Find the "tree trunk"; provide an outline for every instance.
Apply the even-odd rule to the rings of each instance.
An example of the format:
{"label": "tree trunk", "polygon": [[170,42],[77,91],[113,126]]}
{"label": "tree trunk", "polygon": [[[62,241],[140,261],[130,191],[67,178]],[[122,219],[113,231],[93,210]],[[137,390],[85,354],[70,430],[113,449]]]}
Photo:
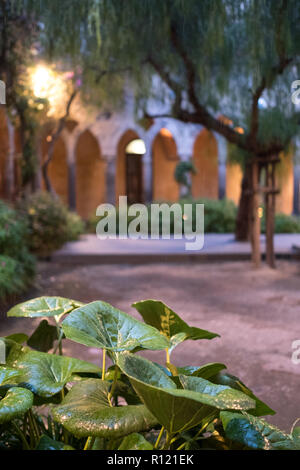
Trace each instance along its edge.
{"label": "tree trunk", "polygon": [[252,184],[251,165],[246,165],[246,166],[242,182],[241,193],[238,210],[237,221],[236,219],[235,239],[238,241],[248,241],[250,238],[250,221],[251,205],[252,193],[251,195],[252,188]]}
{"label": "tree trunk", "polygon": [[48,173],[48,166],[51,160],[52,155],[49,159],[49,154],[48,154],[46,159],[42,166],[42,174],[46,191],[53,195],[55,194],[49,178]]}

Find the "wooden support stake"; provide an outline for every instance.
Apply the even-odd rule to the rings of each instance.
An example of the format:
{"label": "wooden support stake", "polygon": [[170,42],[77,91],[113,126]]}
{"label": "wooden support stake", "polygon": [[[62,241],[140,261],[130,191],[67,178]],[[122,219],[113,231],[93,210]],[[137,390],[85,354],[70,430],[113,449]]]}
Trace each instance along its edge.
{"label": "wooden support stake", "polygon": [[259,268],[261,263],[260,240],[260,233],[261,231],[259,213],[258,215],[259,203],[259,194],[257,190],[259,182],[259,164],[255,160],[252,164],[252,187],[253,191],[252,198],[252,208],[251,234],[252,256],[252,261],[255,268]]}
{"label": "wooden support stake", "polygon": [[[274,237],[274,230],[275,208],[275,192],[270,192],[266,194],[266,261],[269,266],[274,269],[275,267]],[[273,162],[267,166],[266,182],[266,186],[271,186],[274,190],[275,186],[275,167],[276,163]]]}

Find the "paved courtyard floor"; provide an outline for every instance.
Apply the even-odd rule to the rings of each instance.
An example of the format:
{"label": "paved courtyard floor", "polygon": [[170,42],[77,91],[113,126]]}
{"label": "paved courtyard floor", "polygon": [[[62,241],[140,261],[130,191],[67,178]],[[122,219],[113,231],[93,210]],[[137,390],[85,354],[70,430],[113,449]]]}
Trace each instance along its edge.
{"label": "paved courtyard floor", "polygon": [[[177,365],[199,365],[209,362],[225,362],[229,372],[240,377],[260,397],[278,412],[270,420],[288,431],[296,418],[300,416],[300,366],[292,363],[292,341],[300,339],[300,262],[279,261],[277,271],[264,267],[259,270],[253,270],[249,262],[245,262],[204,263],[194,264],[184,263],[133,265],[126,264],[73,266],[51,262],[40,263],[36,287],[29,293],[29,297],[41,295],[59,295],[87,302],[99,299],[104,300],[125,311],[139,317],[131,305],[135,301],[148,298],[161,299],[170,306],[190,324],[219,333],[222,337],[209,341],[187,341],[173,352],[172,361]],[[6,319],[3,310],[0,315],[0,336],[23,330],[30,331],[38,321],[29,319]],[[66,354],[100,363],[101,359],[97,350],[66,342]],[[148,357],[164,362],[164,353],[159,352],[147,353]]]}
{"label": "paved courtyard floor", "polygon": [[[135,240],[131,239],[100,240],[93,234],[87,234],[82,236],[79,241],[67,243],[63,248],[55,253],[53,257],[54,260],[69,263],[83,263],[95,264],[127,262],[133,263],[158,262],[162,260],[175,262],[184,260],[187,256],[192,261],[214,260],[212,259],[235,260],[250,259],[251,247],[249,242],[236,242],[233,234],[205,234],[204,241],[204,245],[202,249],[193,251],[186,249],[186,244],[189,240],[183,239],[160,240],[146,239]],[[300,246],[300,234],[277,234],[274,238],[274,243],[275,251],[278,257],[292,257],[300,253],[300,251],[295,251],[294,246]],[[265,253],[265,236],[261,235],[261,252]]]}

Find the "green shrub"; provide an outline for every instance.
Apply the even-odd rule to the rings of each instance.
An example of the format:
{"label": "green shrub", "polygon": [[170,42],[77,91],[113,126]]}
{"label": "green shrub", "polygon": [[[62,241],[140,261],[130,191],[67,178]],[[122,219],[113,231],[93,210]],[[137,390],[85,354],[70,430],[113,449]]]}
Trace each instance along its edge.
{"label": "green shrub", "polygon": [[[193,230],[196,230],[195,218],[196,204],[204,204],[204,208],[205,216],[204,220],[205,228],[205,233],[230,233],[234,232],[237,213],[237,209],[235,205],[232,201],[224,199],[223,200],[201,199],[197,200],[193,199],[182,199],[178,202],[181,206],[182,214],[184,213],[184,204],[192,204],[193,224]],[[87,233],[95,233],[98,222],[100,221],[102,217],[98,217],[94,215],[89,218],[86,227]],[[151,208],[149,204],[148,209],[148,231],[150,234],[151,224]],[[173,214],[171,214],[170,221],[170,235],[174,234],[174,225]],[[119,212],[117,208],[116,212],[117,218],[117,235],[119,232]],[[162,231],[162,221],[160,216],[159,226],[160,228],[160,234]],[[136,217],[128,217],[128,226],[131,221]],[[157,204],[163,204],[163,202],[157,202]],[[172,203],[167,203],[168,205],[172,205]]]}
{"label": "green shrub", "polygon": [[[291,215],[281,214],[283,213],[279,213],[275,215],[275,221],[274,232],[279,234],[282,233],[300,233],[300,217]],[[265,223],[266,225],[265,216],[265,211],[264,209],[263,214],[261,228],[262,229],[262,233],[265,233],[266,228]]]}
{"label": "green shrub", "polygon": [[204,204],[204,212],[205,216],[204,219],[205,233],[230,233],[234,232],[235,228],[237,213],[237,209],[234,203],[230,200],[224,199],[220,200],[204,199],[205,198],[194,201],[190,200],[184,202],[191,202],[195,205],[196,204]]}
{"label": "green shrub", "polygon": [[67,211],[67,241],[75,241],[79,239],[80,235],[84,233],[85,227],[85,225],[83,221],[79,215],[73,212]]}
{"label": "green shrub", "polygon": [[22,219],[16,211],[0,201],[0,297],[3,301],[5,297],[23,292],[30,284],[34,278],[35,270],[35,258],[30,254],[28,244],[28,227],[26,221]]}
{"label": "green shrub", "polygon": [[[0,369],[0,441],[5,449],[60,450],[151,450],[155,451],[164,450],[300,450],[300,428],[294,425],[289,434],[268,423],[263,416],[276,414],[273,410],[256,396],[239,378],[228,373],[224,363],[210,363],[193,366],[172,364],[172,351],[186,340],[201,341],[213,340],[218,334],[188,325],[179,315],[161,301],[149,300],[134,303],[133,306],[141,316],[139,320],[100,300],[85,305],[77,301],[59,297],[40,297],[15,306],[8,313],[8,317],[54,317],[57,329],[43,320],[30,338],[22,333],[0,339],[7,362]],[[102,367],[79,359],[63,356],[64,338],[86,346],[98,349],[102,357]],[[142,350],[160,351],[165,358],[163,365],[144,358],[137,353]],[[106,359],[107,354],[113,364],[107,368]],[[49,342],[49,330],[54,331]]]}
{"label": "green shrub", "polygon": [[300,219],[299,217],[283,214],[276,214],[275,221],[275,233],[300,233]]}
{"label": "green shrub", "polygon": [[26,277],[24,270],[24,266],[18,261],[12,258],[5,256],[0,255],[0,299],[4,299],[5,297],[13,295],[22,292],[26,289],[26,285],[25,281]]}
{"label": "green shrub", "polygon": [[54,251],[60,248],[66,242],[76,240],[83,231],[84,225],[80,218],[77,214],[71,213],[68,210],[59,199],[53,197],[47,192],[36,193],[28,197],[26,201],[21,204],[20,209],[26,219],[27,219],[30,233],[29,244],[31,251],[37,255],[43,257],[47,257]]}

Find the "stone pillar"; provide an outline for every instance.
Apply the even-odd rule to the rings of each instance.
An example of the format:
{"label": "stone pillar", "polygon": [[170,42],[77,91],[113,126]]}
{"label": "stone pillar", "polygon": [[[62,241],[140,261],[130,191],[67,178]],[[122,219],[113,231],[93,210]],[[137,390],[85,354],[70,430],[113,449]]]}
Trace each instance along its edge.
{"label": "stone pillar", "polygon": [[68,161],[68,195],[69,209],[72,211],[76,211],[76,169],[75,162],[73,161]]}
{"label": "stone pillar", "polygon": [[105,202],[112,204],[116,204],[115,182],[116,176],[116,156],[112,155],[107,155],[109,156],[103,156],[106,162],[106,200]]}
{"label": "stone pillar", "polygon": [[295,164],[294,167],[294,199],[293,210],[295,214],[299,215],[300,213],[300,164]]}
{"label": "stone pillar", "polygon": [[68,206],[71,211],[76,211],[76,159],[75,150],[77,141],[73,138],[68,138],[69,136],[65,138],[67,155],[68,179]]}
{"label": "stone pillar", "polygon": [[219,172],[218,170],[219,180],[219,199],[223,199],[225,197],[226,191],[226,173],[227,151],[227,143],[225,139],[219,135],[218,134],[214,134],[215,137],[217,141],[218,147],[218,166]]}
{"label": "stone pillar", "polygon": [[153,196],[152,169],[152,157],[149,151],[142,157],[143,161],[143,168],[144,198],[145,203],[148,203],[152,202]]}
{"label": "stone pillar", "polygon": [[226,164],[222,162],[219,162],[219,168],[218,166],[219,172],[218,170],[219,180],[219,199],[223,199],[225,197],[226,189]]}

